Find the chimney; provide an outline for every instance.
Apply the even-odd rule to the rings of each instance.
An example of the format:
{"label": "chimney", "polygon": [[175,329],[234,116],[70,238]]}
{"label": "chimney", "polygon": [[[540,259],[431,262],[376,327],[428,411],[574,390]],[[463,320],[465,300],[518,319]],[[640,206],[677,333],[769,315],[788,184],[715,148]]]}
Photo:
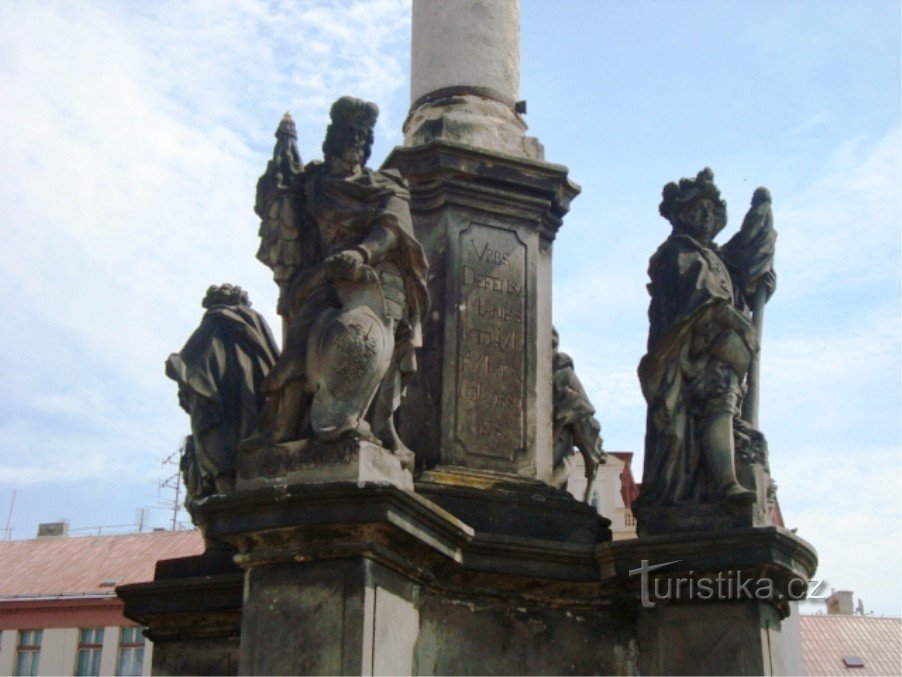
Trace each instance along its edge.
{"label": "chimney", "polygon": [[826,600],[827,611],[829,615],[849,615],[853,614],[854,607],[853,602],[853,592],[846,590],[834,590]]}
{"label": "chimney", "polygon": [[48,523],[39,524],[36,538],[48,538],[67,537],[69,534],[69,527],[68,523],[64,521]]}

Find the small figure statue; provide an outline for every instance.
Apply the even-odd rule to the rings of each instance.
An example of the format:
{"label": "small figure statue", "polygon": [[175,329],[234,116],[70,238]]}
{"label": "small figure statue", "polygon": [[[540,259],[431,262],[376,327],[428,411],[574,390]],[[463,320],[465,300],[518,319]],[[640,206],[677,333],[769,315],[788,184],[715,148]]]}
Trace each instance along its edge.
{"label": "small figure statue", "polygon": [[748,460],[766,454],[766,441],[753,424],[740,418],[745,380],[759,352],[759,332],[753,324],[750,309],[757,304],[757,322],[776,281],[772,268],[775,236],[768,191],[758,188],[740,232],[721,249],[712,240],[726,225],[726,203],[722,200],[710,169],[705,168],[695,178],[665,185],[659,213],[673,226],[673,232],[652,257],[649,264],[650,292],[648,351],[640,363],[639,376],[648,407],[644,475],[638,506],[660,506],[720,502],[739,504],[755,502],[756,494],[738,483],[735,464],[737,446]]}
{"label": "small figure statue", "polygon": [[272,268],[280,289],[279,311],[286,320],[284,352],[263,386],[267,399],[260,432],[269,444],[312,439],[332,441],[348,435],[370,440],[395,453],[405,467],[413,467],[413,453],[399,440],[393,420],[409,378],[416,371],[415,348],[421,345],[421,319],[429,304],[426,286],[427,262],[422,248],[414,237],[406,183],[395,170],[374,171],[364,166],[370,154],[378,109],[375,104],[344,96],[333,104],[323,149],[325,162],[311,162],[300,172],[293,130],[283,119],[272,161],[258,184],[257,211],[264,218],[259,258]]}
{"label": "small figure statue", "polygon": [[165,363],[166,375],[178,383],[179,403],[190,416],[192,433],[186,442],[183,466],[188,491],[197,497],[234,491],[238,442],[254,430],[263,400],[260,386],[278,358],[278,349],[263,317],[251,308],[247,293],[237,286],[224,284],[208,288],[201,305],[207,309],[199,325],[180,352],[171,354]]}
{"label": "small figure statue", "polygon": [[588,501],[598,466],[606,462],[606,455],[602,449],[601,426],[594,416],[596,412],[575,372],[572,357],[558,351],[559,341],[558,331],[552,326],[553,374],[553,468],[552,485],[560,489],[564,489],[573,470],[577,451],[583,456],[587,483],[583,501]]}

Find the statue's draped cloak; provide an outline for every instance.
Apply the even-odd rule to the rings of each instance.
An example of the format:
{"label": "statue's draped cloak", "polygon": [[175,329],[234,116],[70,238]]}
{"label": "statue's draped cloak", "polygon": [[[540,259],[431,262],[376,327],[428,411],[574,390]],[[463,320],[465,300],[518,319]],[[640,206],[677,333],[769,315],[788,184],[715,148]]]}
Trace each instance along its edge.
{"label": "statue's draped cloak", "polygon": [[674,234],[665,241],[651,258],[649,268],[651,300],[649,310],[650,329],[647,353],[640,362],[639,375],[643,393],[648,403],[642,502],[649,505],[701,502],[716,494],[716,488],[705,469],[699,440],[700,428],[706,413],[695,409],[691,392],[699,387],[694,381],[707,378],[706,369],[710,369],[710,346],[724,332],[715,319],[722,304],[733,304],[733,288],[729,272],[714,249],[704,246],[688,235]]}
{"label": "statue's draped cloak", "polygon": [[[351,244],[358,244],[378,225],[395,232],[400,242],[388,258],[398,267],[405,284],[407,295],[407,309],[403,320],[408,325],[413,347],[422,345],[421,320],[428,307],[427,276],[428,266],[424,251],[415,237],[409,208],[410,194],[398,170],[374,171],[366,168],[353,180],[328,177],[323,164],[312,162],[305,169],[305,210],[308,218],[319,225],[323,255],[327,256]],[[324,235],[323,221],[331,223],[343,232],[331,242]]]}
{"label": "statue's draped cloak", "polygon": [[[178,383],[183,404],[190,413],[198,463],[204,471],[214,475],[234,471],[238,441],[252,432],[263,397],[259,386],[278,358],[278,349],[267,325],[260,315],[249,307],[220,305],[210,308],[204,315],[199,326],[190,337],[180,352],[170,355],[165,364],[166,374]],[[204,433],[218,427],[220,444],[203,445]]]}
{"label": "statue's draped cloak", "polygon": [[[296,226],[305,245],[299,259],[308,264],[297,273],[302,280],[329,256],[360,244],[379,226],[394,233],[398,240],[384,258],[371,264],[379,276],[389,313],[396,322],[394,350],[389,373],[385,375],[377,402],[384,405],[378,416],[389,417],[398,406],[407,381],[416,370],[415,348],[422,346],[422,318],[428,310],[427,274],[428,266],[422,247],[415,238],[409,208],[410,195],[403,179],[396,170],[376,171],[364,168],[361,174],[353,179],[329,177],[323,163],[311,162],[304,168],[303,190],[298,197],[298,218]],[[269,392],[276,392],[294,379],[304,379],[307,375],[307,355],[311,332],[321,314],[341,305],[328,277],[318,276],[319,287],[305,295],[305,300],[290,311],[291,320],[283,358],[263,387]],[[393,280],[399,286],[396,294],[390,286]]]}

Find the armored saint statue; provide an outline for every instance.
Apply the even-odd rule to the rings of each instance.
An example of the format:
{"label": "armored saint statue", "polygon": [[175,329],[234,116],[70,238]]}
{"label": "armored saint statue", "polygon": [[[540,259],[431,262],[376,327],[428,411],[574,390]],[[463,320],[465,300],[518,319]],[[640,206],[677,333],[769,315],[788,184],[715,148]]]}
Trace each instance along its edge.
{"label": "armored saint statue", "polygon": [[706,168],[694,178],[665,185],[659,213],[672,225],[672,233],[651,258],[649,266],[650,324],[647,352],[639,365],[639,379],[648,405],[644,473],[639,505],[659,506],[720,502],[739,504],[755,501],[755,494],[736,481],[736,449],[748,454],[749,447],[766,448],[761,434],[741,414],[750,383],[747,378],[760,350],[754,315],[763,312],[763,304],[774,290],[773,260],[775,235],[768,191],[759,187],[740,231],[722,248],[713,239],[727,225],[726,202],[722,200],[711,170]]}
{"label": "armored saint statue", "polygon": [[192,334],[180,352],[171,354],[165,363],[166,375],[178,383],[179,403],[190,416],[192,434],[186,441],[181,465],[189,495],[194,498],[232,491],[234,487],[238,443],[255,429],[263,399],[261,384],[276,362],[278,350],[269,328],[262,316],[252,309],[247,293],[237,286],[225,284],[208,288],[202,304],[206,310],[198,327]]}
{"label": "armored saint statue", "polygon": [[553,470],[552,483],[555,487],[563,489],[574,469],[577,452],[583,458],[587,482],[584,500],[588,499],[597,471],[598,465],[606,462],[606,456],[602,449],[601,427],[595,416],[596,411],[574,369],[574,362],[570,356],[559,351],[559,334],[553,326],[552,332],[553,386]]}
{"label": "armored saint statue", "polygon": [[323,147],[324,161],[301,166],[294,125],[287,115],[278,128],[274,156],[258,185],[256,209],[261,218],[259,259],[269,266],[280,289],[278,309],[285,323],[283,354],[262,386],[267,398],[261,420],[261,432],[271,444],[314,439],[329,441],[350,436],[375,442],[396,454],[405,466],[412,467],[413,455],[397,435],[394,419],[408,380],[416,371],[415,348],[421,345],[421,320],[429,302],[426,287],[427,263],[422,248],[413,235],[407,184],[395,170],[375,171],[367,168],[378,110],[375,104],[344,96],[333,104]]}

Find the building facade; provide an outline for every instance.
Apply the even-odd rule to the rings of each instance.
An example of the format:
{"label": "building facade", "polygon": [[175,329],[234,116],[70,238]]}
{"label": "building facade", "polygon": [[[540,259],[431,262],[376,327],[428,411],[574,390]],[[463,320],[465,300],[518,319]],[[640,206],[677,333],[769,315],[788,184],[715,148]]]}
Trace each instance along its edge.
{"label": "building facade", "polygon": [[123,616],[123,602],[115,594],[116,585],[152,580],[157,560],[198,554],[203,551],[203,540],[198,531],[156,532],[123,535],[69,537],[65,528],[49,531],[54,534],[33,539],[0,543],[0,638],[0,675],[150,675],[152,643],[143,636],[141,627]]}

